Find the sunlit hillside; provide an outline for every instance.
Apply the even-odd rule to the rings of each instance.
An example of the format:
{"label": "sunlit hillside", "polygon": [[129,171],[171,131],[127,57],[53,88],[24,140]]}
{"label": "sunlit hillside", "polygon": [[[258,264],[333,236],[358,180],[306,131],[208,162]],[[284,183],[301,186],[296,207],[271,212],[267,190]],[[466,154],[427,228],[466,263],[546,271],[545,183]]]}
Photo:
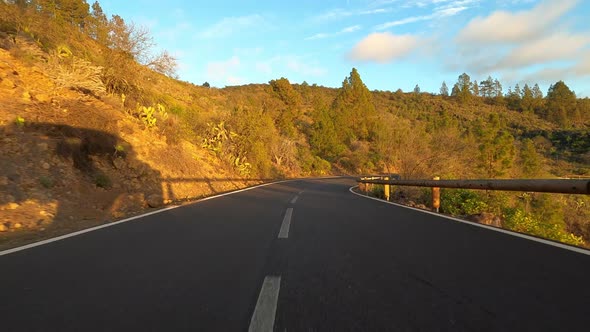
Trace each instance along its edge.
{"label": "sunlit hillside", "polygon": [[[168,52],[154,54],[150,32],[115,15],[108,19],[97,1],[91,7],[83,0],[47,1],[0,1],[0,49],[1,88],[2,164],[0,230],[15,233],[49,229],[59,222],[68,224],[56,232],[87,226],[66,223],[84,214],[81,201],[101,196],[86,217],[95,224],[136,213],[144,207],[160,205],[253,184],[246,180],[349,174],[398,173],[404,178],[545,178],[590,176],[590,99],[578,99],[564,81],[555,82],[548,91],[541,91],[535,83],[507,88],[495,78],[472,78],[466,73],[457,73],[457,82],[441,82],[440,94],[421,93],[419,85],[412,91],[370,91],[357,69],[342,73],[342,87],[332,88],[305,83],[292,85],[287,78],[277,78],[267,83],[217,88],[176,80],[177,62]],[[529,194],[487,193],[447,190],[443,195],[442,212],[462,216],[489,213],[502,218],[505,227],[576,244],[590,241],[589,197]],[[426,203],[429,193],[419,190],[399,190],[397,198]],[[58,212],[58,205],[68,206],[68,212]],[[165,184],[165,179],[178,179]]]}

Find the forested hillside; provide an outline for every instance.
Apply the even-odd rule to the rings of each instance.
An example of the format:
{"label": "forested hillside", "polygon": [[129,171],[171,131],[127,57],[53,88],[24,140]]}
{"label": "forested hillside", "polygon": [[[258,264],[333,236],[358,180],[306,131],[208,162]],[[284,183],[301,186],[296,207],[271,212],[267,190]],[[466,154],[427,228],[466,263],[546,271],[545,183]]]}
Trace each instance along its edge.
{"label": "forested hillside", "polygon": [[[330,88],[307,83],[293,84],[286,78],[278,78],[265,84],[212,88],[206,83],[197,85],[175,79],[176,61],[168,52],[154,53],[154,43],[149,31],[116,15],[108,18],[97,1],[91,5],[82,0],[15,0],[0,2],[0,47],[17,60],[49,77],[54,84],[49,92],[32,97],[39,107],[58,99],[64,91],[75,92],[116,109],[124,117],[143,127],[145,137],[163,137],[171,154],[184,144],[195,146],[209,163],[223,164],[236,176],[246,178],[271,178],[342,174],[397,173],[404,178],[544,178],[590,176],[590,100],[577,98],[574,92],[562,81],[555,82],[545,94],[534,81],[505,89],[498,80],[491,77],[475,79],[465,73],[458,75],[457,82],[442,82],[437,94],[421,92],[418,84],[412,92],[404,92],[392,86],[391,91],[371,91],[356,69],[343,74],[342,87]],[[456,215],[491,213],[502,218],[505,227],[577,244],[590,240],[590,200],[586,197],[535,194],[481,193],[447,189],[443,194],[442,211]],[[415,201],[428,202],[428,191],[406,190],[397,193]],[[15,124],[33,120],[12,109]],[[11,85],[6,77],[2,84]]]}

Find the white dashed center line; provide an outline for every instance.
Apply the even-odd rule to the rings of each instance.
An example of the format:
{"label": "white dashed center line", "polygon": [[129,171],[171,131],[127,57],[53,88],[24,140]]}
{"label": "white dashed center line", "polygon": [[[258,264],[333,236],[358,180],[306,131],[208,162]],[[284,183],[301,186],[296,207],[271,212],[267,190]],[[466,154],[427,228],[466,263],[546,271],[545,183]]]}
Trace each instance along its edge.
{"label": "white dashed center line", "polygon": [[290,203],[293,204],[295,204],[298,199],[299,196],[295,196],[291,201]]}
{"label": "white dashed center line", "polygon": [[279,233],[278,238],[288,238],[290,226],[293,210],[293,208],[288,208],[284,217]]}
{"label": "white dashed center line", "polygon": [[279,276],[267,276],[264,280],[248,330],[250,332],[272,332],[274,329],[274,325],[277,305],[280,287],[281,277]]}

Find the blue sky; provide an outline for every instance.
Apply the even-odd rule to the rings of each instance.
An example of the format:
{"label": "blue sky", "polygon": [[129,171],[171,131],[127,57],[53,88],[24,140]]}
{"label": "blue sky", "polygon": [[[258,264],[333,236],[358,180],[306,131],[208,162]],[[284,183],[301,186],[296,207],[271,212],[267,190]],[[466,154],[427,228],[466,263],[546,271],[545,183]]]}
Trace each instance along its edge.
{"label": "blue sky", "polygon": [[150,29],[159,47],[168,50],[179,59],[179,78],[199,85],[206,81],[217,87],[253,83],[264,83],[283,76],[295,83],[307,82],[337,88],[355,66],[369,89],[411,91],[417,83],[423,91],[438,92],[443,79],[450,87],[463,71],[479,81],[490,75],[502,82],[505,91],[516,83],[539,83],[545,94],[550,84],[562,79],[580,96],[590,96],[590,1],[572,0],[318,0],[281,1],[251,0],[236,1],[220,0],[196,1],[170,0],[98,0],[108,15],[118,14],[126,20]]}

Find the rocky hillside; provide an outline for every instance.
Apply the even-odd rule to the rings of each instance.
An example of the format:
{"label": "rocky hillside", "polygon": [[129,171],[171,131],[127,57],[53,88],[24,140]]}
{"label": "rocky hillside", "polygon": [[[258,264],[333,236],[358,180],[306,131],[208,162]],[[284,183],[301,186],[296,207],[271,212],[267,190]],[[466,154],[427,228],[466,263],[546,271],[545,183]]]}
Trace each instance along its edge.
{"label": "rocky hillside", "polygon": [[148,129],[142,121],[121,111],[121,101],[105,95],[98,97],[58,86],[42,67],[36,65],[30,66],[15,58],[7,51],[0,49],[0,156],[0,232],[0,249],[107,222],[164,205],[246,186],[256,182],[240,180],[234,171],[202,149],[184,140],[171,145],[158,130]]}

